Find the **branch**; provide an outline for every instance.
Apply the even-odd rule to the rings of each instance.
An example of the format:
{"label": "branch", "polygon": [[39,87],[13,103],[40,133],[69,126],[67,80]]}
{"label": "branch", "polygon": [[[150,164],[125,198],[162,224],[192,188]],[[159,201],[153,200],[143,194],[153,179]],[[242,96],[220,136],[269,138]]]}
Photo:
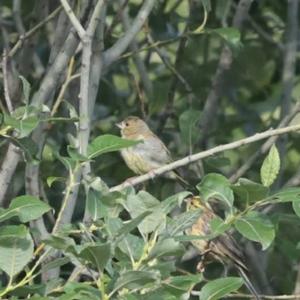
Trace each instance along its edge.
{"label": "branch", "polygon": [[[292,93],[294,85],[296,65],[297,51],[298,25],[298,0],[292,0],[288,2],[287,25],[285,35],[286,33],[286,41],[284,55],[284,61],[282,75],[282,82],[283,88],[281,102],[281,110],[280,117],[281,119],[287,115],[290,111],[291,104],[292,98]],[[279,153],[281,158],[285,157],[286,151],[286,145],[287,139],[283,137],[279,139],[277,146],[278,146]],[[276,186],[280,184],[282,177],[282,172],[283,168],[280,169],[279,175],[276,182]]]}
{"label": "branch", "polygon": [[[138,52],[139,49],[138,44],[136,39],[133,39],[129,46],[129,47],[133,54],[133,61],[140,76],[143,87],[146,92],[147,98],[150,99],[151,94],[152,96],[153,89],[151,79],[150,81],[148,73],[144,62],[140,56]],[[122,12],[121,10],[122,20],[123,26],[126,31],[128,31],[130,27],[130,25],[128,13],[128,9],[126,6]]]}
{"label": "branch", "polygon": [[211,149],[194,154],[178,160],[164,166],[151,171],[143,175],[137,177],[133,179],[129,182],[125,182],[117,186],[111,188],[110,191],[115,191],[122,190],[123,188],[136,185],[154,178],[165,173],[180,167],[185,166],[191,163],[202,159],[206,157],[214,155],[214,154],[237,148],[272,136],[279,135],[300,130],[300,125],[295,125],[277,129],[271,129],[240,140],[230,143],[224,145],[220,145]]}
{"label": "branch", "polygon": [[146,20],[151,12],[153,7],[156,2],[155,0],[145,0],[137,15],[135,19],[128,30],[125,33],[122,38],[119,39],[112,47],[105,51],[104,55],[104,59],[105,65],[106,67],[115,61],[127,48],[137,34],[141,29]]}
{"label": "branch", "polygon": [[3,80],[4,90],[4,96],[7,108],[10,113],[12,113],[13,109],[12,101],[11,101],[9,85],[8,80],[7,57],[7,53],[6,49],[3,50],[2,61]]}
{"label": "branch", "polygon": [[[90,132],[90,111],[94,111],[91,107],[91,103],[94,103],[94,99],[90,99],[90,85],[91,71],[92,43],[97,26],[101,19],[100,14],[103,18],[106,15],[101,13],[101,9],[105,2],[102,0],[98,0],[86,31],[82,38],[82,44],[83,46],[81,68],[80,85],[79,108],[79,126],[77,135],[79,142],[79,154],[86,155]],[[55,232],[60,228],[60,226],[71,221],[77,198],[78,190],[82,175],[86,179],[90,171],[90,166],[87,162],[83,167],[79,167],[70,179],[70,182],[65,196],[56,222],[52,231]],[[98,82],[99,82],[101,71],[101,66],[100,70],[96,70],[99,74]],[[96,93],[94,93],[94,97],[96,97]]]}
{"label": "branch", "polygon": [[0,207],[3,207],[6,192],[10,184],[12,177],[20,159],[21,155],[21,151],[18,147],[11,143],[10,142],[6,153],[3,159],[2,165],[0,167]]}
{"label": "branch", "polygon": [[69,4],[67,0],[60,0],[61,3],[66,13],[70,20],[70,21],[75,29],[81,40],[82,40],[86,33],[85,30],[78,19],[77,18]]}

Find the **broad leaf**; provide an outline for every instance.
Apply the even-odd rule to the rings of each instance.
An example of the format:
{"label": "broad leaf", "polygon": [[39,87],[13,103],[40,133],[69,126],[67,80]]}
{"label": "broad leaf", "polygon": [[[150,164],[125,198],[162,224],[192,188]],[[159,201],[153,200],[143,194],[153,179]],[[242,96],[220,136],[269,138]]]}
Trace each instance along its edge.
{"label": "broad leaf", "polygon": [[114,287],[114,291],[117,291],[123,288],[133,289],[133,288],[153,282],[156,282],[160,280],[160,276],[158,272],[142,271],[128,271],[124,273],[117,279],[117,280]]}
{"label": "broad leaf", "polygon": [[29,99],[31,87],[30,83],[28,82],[26,78],[20,75],[19,78],[21,79],[23,88],[23,99],[24,103],[26,103],[27,106],[29,103]]}
{"label": "broad leaf", "polygon": [[268,187],[262,185],[249,180],[244,178],[240,178],[237,183],[237,184],[231,186],[232,189],[235,194],[237,194],[242,201],[248,203],[253,203],[262,199],[266,198],[269,192],[269,191]]}
{"label": "broad leaf", "polygon": [[129,140],[127,140],[117,136],[111,135],[103,135],[94,139],[90,144],[88,148],[88,159],[92,159],[96,157],[105,153],[116,151],[136,145],[136,144],[140,142]]}
{"label": "broad leaf", "polygon": [[231,209],[233,204],[234,198],[232,189],[231,189],[229,180],[221,174],[212,173],[205,176],[204,177],[200,183],[196,186],[205,201],[206,201],[211,198],[215,198],[220,200],[221,201],[225,204],[227,208]]}
{"label": "broad leaf", "polygon": [[275,236],[275,232],[274,227],[270,220],[268,220],[267,216],[261,214],[257,212],[251,211],[247,215],[240,218],[235,222],[235,227],[242,235],[251,240],[261,243],[263,251],[264,250],[269,247],[273,240]]}
{"label": "broad leaf", "polygon": [[193,286],[201,282],[203,278],[201,274],[196,274],[198,275],[188,275],[176,276],[168,278],[163,284],[169,292],[177,296],[179,296],[187,292],[193,288]]}
{"label": "broad leaf", "polygon": [[261,178],[261,182],[262,182],[264,186],[268,187],[272,185],[272,184],[276,179],[280,169],[280,157],[277,149],[275,145],[273,145],[270,150],[262,165],[260,172]]}
{"label": "broad leaf", "polygon": [[292,204],[294,210],[298,217],[299,216],[300,218],[300,201],[293,201]]}
{"label": "broad leaf", "polygon": [[0,227],[0,267],[10,278],[19,273],[29,262],[32,258],[34,248],[32,239],[27,229],[24,229],[24,225],[15,226],[15,225]]}
{"label": "broad leaf", "polygon": [[272,195],[271,198],[274,199],[274,202],[281,202],[279,203],[289,202],[300,201],[300,188],[298,187],[289,187],[291,188],[286,188]]}
{"label": "broad leaf", "polygon": [[[25,196],[20,196],[13,199],[9,207],[8,212],[16,212],[16,214],[19,218],[21,222],[29,222],[29,221],[37,219],[50,210],[51,208],[48,204],[42,201],[35,197],[27,195],[23,195]],[[1,221],[1,216],[0,219]]]}
{"label": "broad leaf", "polygon": [[193,145],[199,137],[199,131],[195,130],[200,119],[201,115],[201,111],[199,111],[190,109],[185,111],[179,116],[179,126],[181,134],[182,141],[189,147]]}
{"label": "broad leaf", "polygon": [[178,242],[171,238],[166,238],[168,239],[163,239],[158,241],[152,249],[148,256],[149,261],[150,260],[156,258],[168,256],[177,256],[182,255],[184,251],[184,247]]}
{"label": "broad leaf", "polygon": [[84,249],[79,253],[79,256],[98,269],[98,271],[103,271],[103,270],[107,263],[110,257],[111,253],[111,245],[108,243],[104,244],[93,244],[85,245]]}
{"label": "broad leaf", "polygon": [[239,47],[241,43],[241,36],[240,32],[237,28],[231,27],[228,27],[224,28],[220,28],[214,29],[208,32],[216,33],[217,34],[225,40],[230,46],[235,47]]}
{"label": "broad leaf", "polygon": [[132,218],[135,218],[147,211],[153,212],[146,217],[139,225],[138,227],[142,234],[147,234],[157,230],[159,231],[164,229],[166,224],[166,215],[162,210],[160,204],[162,204],[158,200],[148,193],[144,191],[140,191],[137,195],[129,195],[127,199],[126,206]]}
{"label": "broad leaf", "polygon": [[176,218],[170,220],[167,227],[167,231],[170,236],[175,236],[181,232],[191,227],[197,220],[201,215],[203,210],[199,209],[194,209],[196,210],[191,210],[183,213],[178,216],[176,216]]}
{"label": "broad leaf", "polygon": [[203,300],[216,300],[221,299],[227,295],[237,290],[243,285],[243,281],[241,278],[237,277],[228,277],[226,278],[220,278],[209,282],[205,284],[201,290],[200,299]]}

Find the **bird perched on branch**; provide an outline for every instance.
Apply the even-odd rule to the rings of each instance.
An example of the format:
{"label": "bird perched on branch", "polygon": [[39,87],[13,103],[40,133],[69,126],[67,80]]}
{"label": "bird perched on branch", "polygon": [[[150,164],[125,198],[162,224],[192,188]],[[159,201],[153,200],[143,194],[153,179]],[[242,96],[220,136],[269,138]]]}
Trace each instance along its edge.
{"label": "bird perched on branch", "polygon": [[[121,150],[121,154],[127,165],[135,174],[141,175],[153,171],[157,168],[164,166],[172,161],[171,156],[169,151],[162,141],[153,133],[145,122],[139,118],[134,116],[130,116],[116,125],[121,129],[121,136],[125,139],[137,141],[141,141],[141,143],[131,147]],[[166,174],[168,178],[178,179],[185,187],[189,185],[183,178],[174,171],[172,171]]]}
{"label": "bird perched on branch", "polygon": [[[222,264],[233,263],[239,273],[244,280],[245,284],[256,300],[262,299],[258,295],[254,287],[248,277],[248,269],[244,262],[244,256],[236,241],[230,235],[225,233],[210,240],[205,239],[193,240],[191,244],[202,254],[201,261],[196,269],[203,272],[206,258],[209,258],[220,261]],[[215,214],[207,202],[204,202],[199,196],[194,196],[187,199],[187,210],[201,209],[201,215],[192,226],[192,227],[186,230],[186,235],[205,236],[213,233],[210,226],[210,222],[217,216]]]}

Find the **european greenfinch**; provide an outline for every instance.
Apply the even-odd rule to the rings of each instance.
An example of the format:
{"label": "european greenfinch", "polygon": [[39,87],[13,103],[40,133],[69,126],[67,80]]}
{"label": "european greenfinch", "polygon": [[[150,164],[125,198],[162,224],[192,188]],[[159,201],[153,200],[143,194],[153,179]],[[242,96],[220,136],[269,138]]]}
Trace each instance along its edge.
{"label": "european greenfinch", "polygon": [[[141,142],[134,146],[121,150],[121,154],[127,165],[134,173],[140,175],[153,171],[157,168],[164,166],[172,161],[170,153],[164,143],[156,136],[142,119],[134,116],[130,116],[116,125],[120,128],[122,138]],[[185,186],[189,185],[185,180],[173,171],[166,174],[169,178],[177,179]]]}
{"label": "european greenfinch", "polygon": [[[210,240],[206,239],[193,240],[192,243],[195,248],[199,251],[202,260],[198,266],[198,270],[203,271],[204,267],[205,259],[209,258],[220,261],[224,264],[229,263],[233,263],[239,273],[244,280],[245,284],[256,300],[262,299],[258,295],[247,274],[248,273],[248,269],[244,262],[245,261],[243,253],[237,243],[231,235],[225,233]],[[192,226],[192,227],[186,230],[186,235],[205,236],[212,234],[210,222],[216,217],[216,215],[208,203],[204,202],[199,196],[195,196],[187,198],[187,210],[201,209],[201,215]]]}

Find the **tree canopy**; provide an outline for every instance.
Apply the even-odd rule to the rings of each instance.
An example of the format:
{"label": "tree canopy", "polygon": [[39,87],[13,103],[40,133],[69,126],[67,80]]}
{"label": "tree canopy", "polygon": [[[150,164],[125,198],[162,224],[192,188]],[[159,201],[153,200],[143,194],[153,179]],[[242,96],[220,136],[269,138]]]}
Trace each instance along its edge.
{"label": "tree canopy", "polygon": [[[2,53],[0,95],[0,299],[122,299],[126,300],[225,299],[248,299],[252,297],[234,268],[216,261],[206,266],[204,273],[198,271],[199,253],[191,244],[196,240],[212,240],[226,233],[234,237],[245,255],[250,279],[262,299],[297,299],[300,295],[299,230],[300,218],[300,115],[298,63],[299,51],[299,0],[251,0],[117,0],[59,0],[2,0],[0,6],[0,44]],[[142,142],[122,138],[116,124],[129,116],[137,116],[144,120],[170,151],[172,162],[138,177],[127,166],[119,152]],[[198,195],[213,208],[217,215],[210,223],[212,234],[194,236],[185,233],[201,216],[201,210],[186,211],[186,198],[192,194]],[[166,173],[177,170],[190,187],[182,187]]]}

